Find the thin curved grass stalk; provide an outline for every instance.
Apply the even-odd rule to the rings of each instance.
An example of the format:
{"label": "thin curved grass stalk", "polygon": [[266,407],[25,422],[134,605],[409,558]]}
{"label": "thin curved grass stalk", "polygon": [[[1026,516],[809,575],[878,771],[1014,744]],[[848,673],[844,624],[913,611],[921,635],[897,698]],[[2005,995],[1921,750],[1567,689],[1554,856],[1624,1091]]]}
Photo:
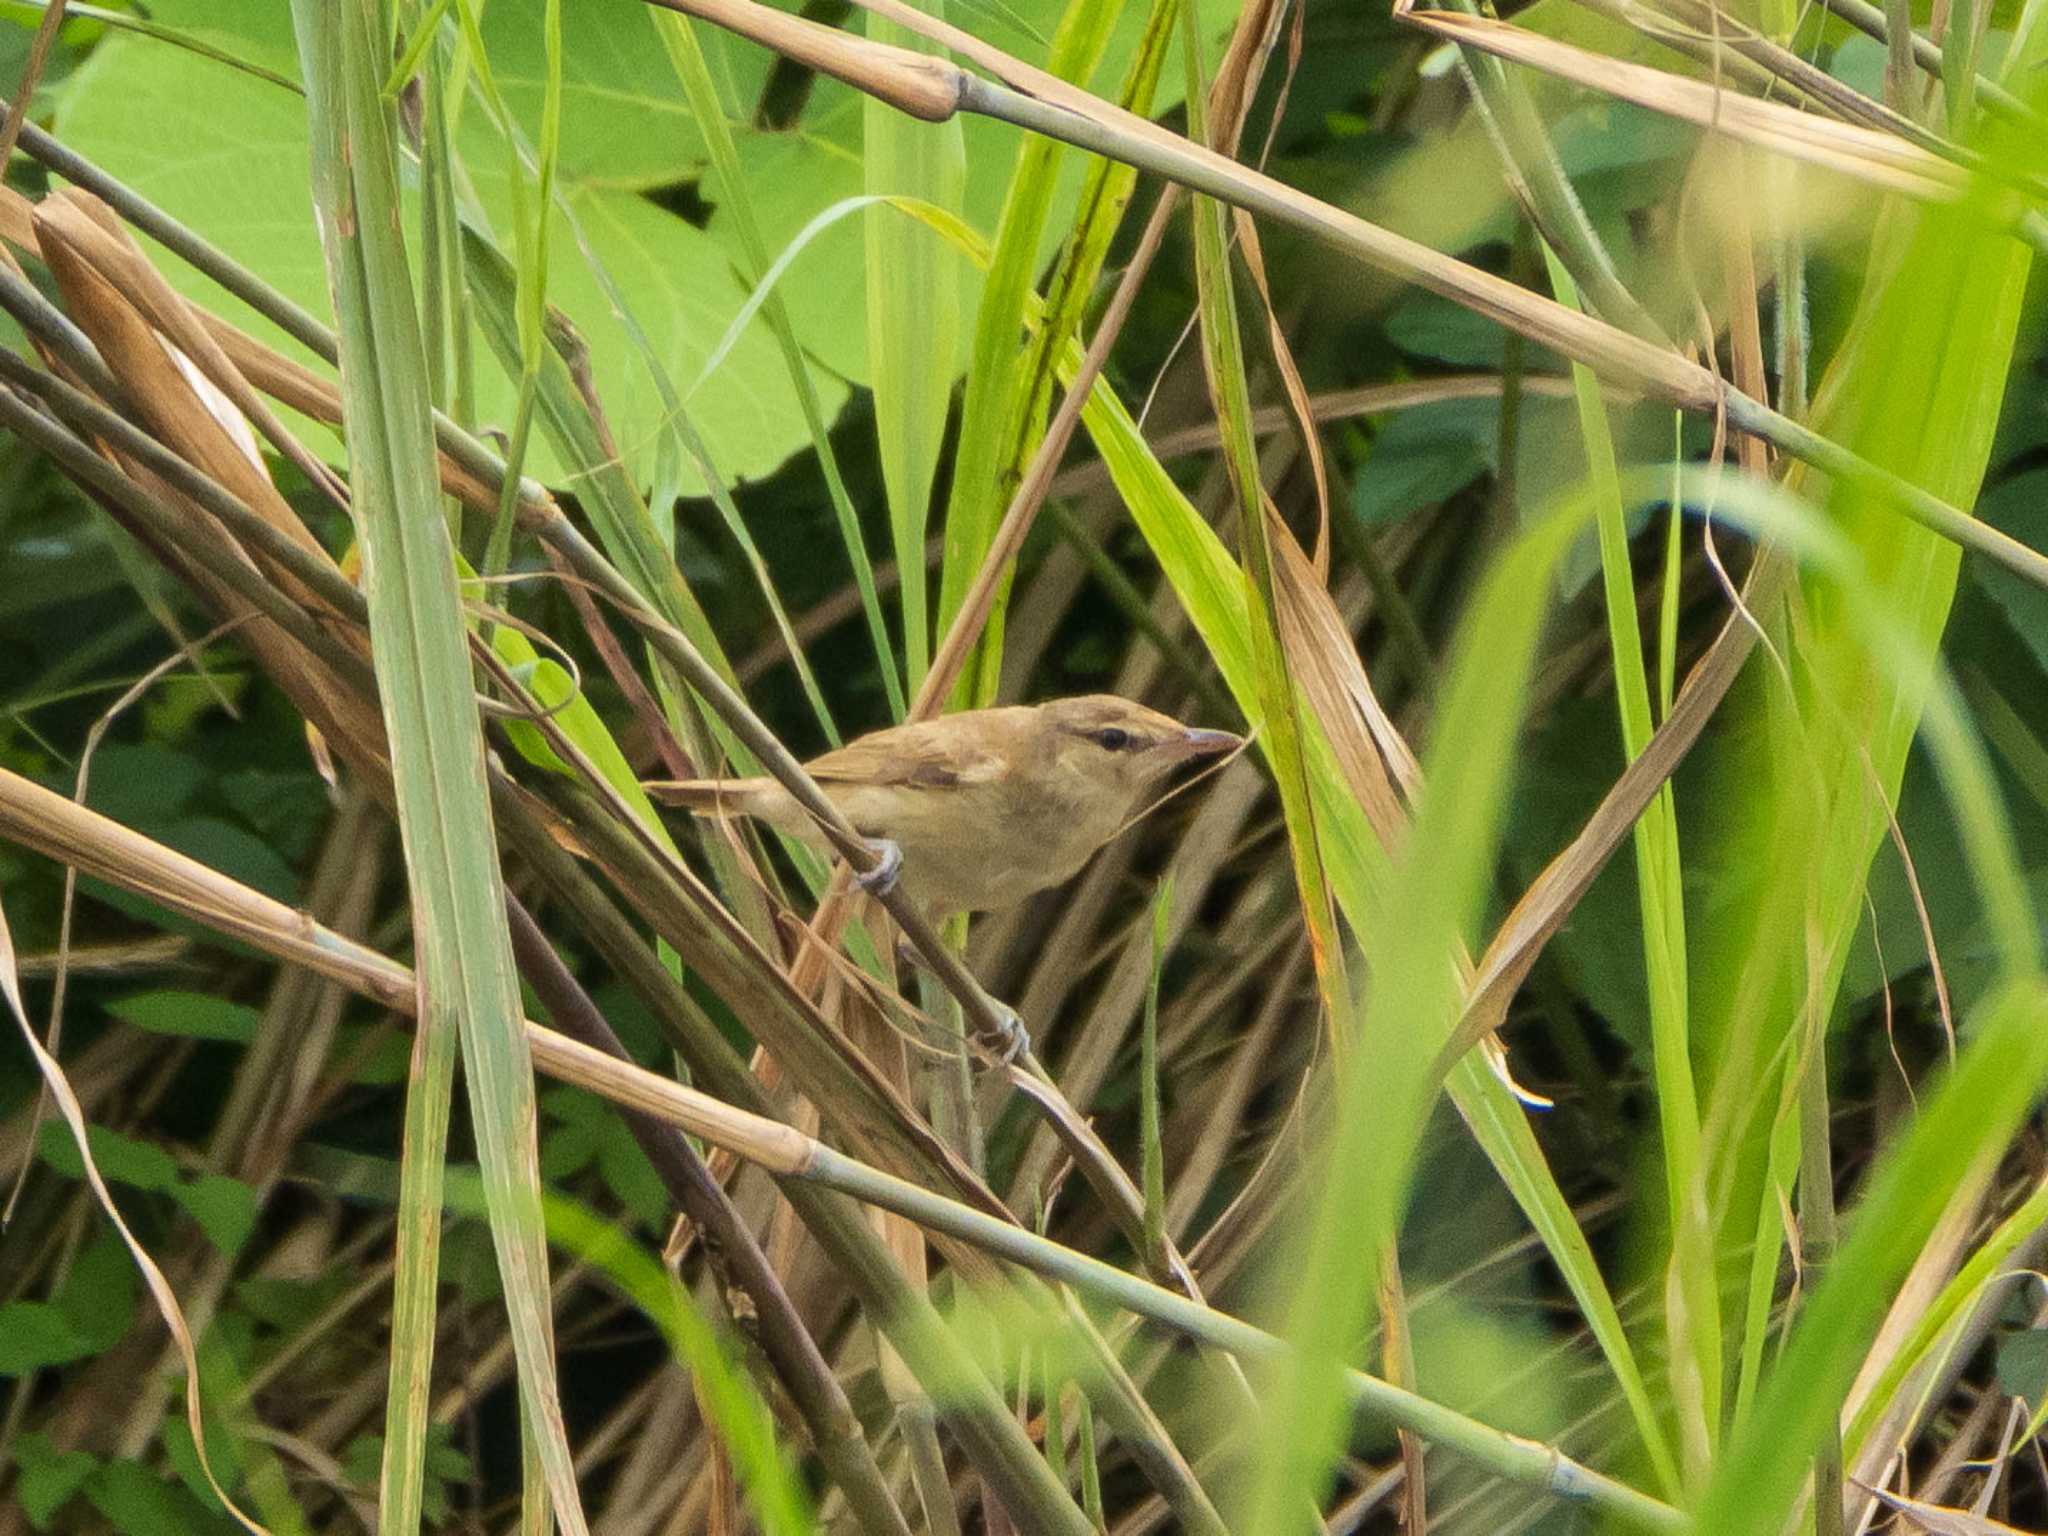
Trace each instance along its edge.
{"label": "thin curved grass stalk", "polygon": [[304,94],[299,82],[192,33],[148,19],[133,12],[68,0],[0,0],[0,9],[29,12],[59,12],[65,19],[90,20],[111,30],[131,32],[225,66],[296,95]]}
{"label": "thin curved grass stalk", "polygon": [[[1723,1324],[1715,1273],[1706,1170],[1702,1160],[1699,1097],[1694,1081],[1686,963],[1686,921],[1676,801],[1668,779],[1636,825],[1633,840],[1665,1183],[1665,1218],[1671,1238],[1665,1292],[1674,1404],[1679,1418],[1688,1487],[1701,1487],[1711,1469],[1722,1426]],[[1605,403],[1590,371],[1574,366],[1577,404],[1595,515],[1624,752],[1631,760],[1645,753],[1653,733],[1653,709],[1614,443]],[[1577,297],[1570,276],[1546,246],[1554,293],[1567,304]]]}
{"label": "thin curved grass stalk", "polygon": [[40,1079],[53,1098],[73,1140],[96,1201],[109,1218],[149,1288],[153,1300],[171,1336],[186,1373],[186,1417],[201,1474],[229,1516],[253,1536],[269,1536],[267,1529],[242,1510],[219,1481],[207,1448],[202,1402],[202,1373],[192,1334],[170,1283],[131,1230],[113,1200],[94,1158],[83,1110],[62,1068],[37,1036],[22,997],[11,931],[0,911],[0,991],[36,1063]]}

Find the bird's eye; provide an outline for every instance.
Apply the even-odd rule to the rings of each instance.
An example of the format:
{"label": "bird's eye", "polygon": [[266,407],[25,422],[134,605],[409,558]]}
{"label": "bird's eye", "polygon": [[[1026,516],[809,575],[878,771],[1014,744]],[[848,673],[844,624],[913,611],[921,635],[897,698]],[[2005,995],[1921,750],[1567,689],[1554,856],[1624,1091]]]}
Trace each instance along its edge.
{"label": "bird's eye", "polygon": [[1108,751],[1119,751],[1129,747],[1131,739],[1128,732],[1121,728],[1111,727],[1094,732],[1094,739],[1099,746]]}

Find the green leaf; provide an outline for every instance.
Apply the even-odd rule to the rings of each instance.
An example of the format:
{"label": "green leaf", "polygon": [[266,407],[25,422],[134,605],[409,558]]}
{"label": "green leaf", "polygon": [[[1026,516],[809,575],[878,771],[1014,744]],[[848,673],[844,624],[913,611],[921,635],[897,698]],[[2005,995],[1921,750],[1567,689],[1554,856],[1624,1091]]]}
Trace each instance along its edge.
{"label": "green leaf", "polygon": [[1996,1372],[2000,1389],[2007,1394],[2025,1399],[2031,1405],[2038,1406],[2048,1399],[2048,1329],[2028,1329],[2000,1336],[1996,1346]]}
{"label": "green leaf", "polygon": [[258,1324],[283,1332],[292,1332],[309,1324],[351,1286],[355,1277],[338,1265],[305,1277],[255,1276],[237,1281],[233,1291],[238,1309]]}
{"label": "green leaf", "polygon": [[214,1536],[237,1529],[223,1516],[212,1515],[185,1487],[165,1481],[140,1461],[114,1461],[101,1466],[85,1483],[86,1496],[117,1531],[155,1536]]}
{"label": "green leaf", "polygon": [[160,840],[193,858],[280,901],[296,904],[299,893],[299,876],[294,868],[273,844],[244,827],[213,816],[194,816],[157,829]]}
{"label": "green leaf", "polygon": [[259,1212],[255,1191],[247,1184],[227,1176],[209,1173],[172,1189],[173,1196],[199,1224],[215,1247],[227,1256],[237,1253],[254,1230]]}
{"label": "green leaf", "polygon": [[80,1248],[61,1289],[52,1300],[91,1354],[111,1348],[128,1329],[134,1318],[139,1280],[130,1255],[116,1234],[108,1229]]}
{"label": "green leaf", "polygon": [[[559,191],[575,229],[559,208],[553,216],[550,295],[591,345],[594,376],[629,466],[653,449],[659,406],[642,383],[622,326],[577,250],[579,234],[634,302],[636,317],[679,374],[689,378],[744,298],[719,242],[640,192],[695,177],[702,146],[666,76],[648,21],[636,7],[565,7],[565,84],[575,103],[564,119],[567,148]],[[102,42],[64,102],[57,128],[69,144],[151,198],[317,315],[332,315],[306,179],[308,144],[303,103],[289,91],[147,38],[118,34]],[[809,437],[766,337],[744,337],[692,414],[725,472],[743,478],[767,474]],[[485,33],[495,58],[503,49],[515,74],[507,96],[538,109],[537,0],[503,0],[486,10]],[[213,22],[242,47],[296,77],[298,64],[276,22],[283,8],[253,0],[225,0]],[[500,146],[479,111],[468,115],[462,146],[474,186],[502,230],[510,203]],[[302,352],[259,316],[180,264],[164,263],[172,285],[299,358]],[[486,369],[478,375],[478,412],[486,422],[510,423],[515,397],[512,382]],[[559,477],[567,468],[537,440],[530,469]],[[758,48],[733,54],[740,79],[766,68]],[[332,430],[298,422],[318,451],[336,452]],[[846,399],[844,387],[827,377],[819,385],[829,411]]]}
{"label": "green leaf", "polygon": [[340,1032],[337,1056],[352,1061],[351,1081],[362,1086],[383,1086],[405,1081],[413,1042],[406,1034],[388,1029],[380,1031],[376,1043],[364,1054],[357,1056],[356,1052],[371,1031],[365,1026],[345,1025]]}
{"label": "green leaf", "polygon": [[[1497,322],[1434,294],[1417,294],[1398,305],[1387,316],[1384,328],[1389,339],[1403,351],[1415,357],[1472,368],[1498,369],[1502,366],[1505,334]],[[1544,367],[1553,370],[1559,365],[1545,354]],[[1526,366],[1540,366],[1532,356]]]}
{"label": "green leaf", "polygon": [[1498,436],[1498,409],[1492,401],[1453,401],[1405,411],[1391,419],[1375,440],[1353,483],[1353,513],[1369,524],[1384,523],[1410,511],[1447,500],[1493,468]]}
{"label": "green leaf", "polygon": [[57,1450],[42,1432],[29,1432],[18,1436],[13,1447],[17,1476],[14,1491],[23,1511],[36,1529],[42,1531],[101,1464],[93,1455],[81,1450]]}
{"label": "green leaf", "polygon": [[92,1353],[90,1343],[79,1335],[61,1309],[49,1302],[19,1301],[0,1306],[0,1376],[21,1376],[44,1367],[80,1359]]}
{"label": "green leaf", "polygon": [[[92,1158],[105,1178],[145,1190],[165,1190],[180,1182],[176,1162],[158,1147],[96,1125],[87,1127]],[[64,1125],[51,1123],[43,1125],[39,1137],[39,1154],[52,1168],[72,1178],[84,1177],[84,1165]]]}
{"label": "green leaf", "polygon": [[254,1008],[208,994],[169,989],[134,994],[107,1004],[108,1013],[134,1026],[157,1034],[234,1043],[248,1043],[253,1037],[259,1014]]}
{"label": "green leaf", "polygon": [[[205,763],[190,754],[163,743],[107,743],[93,756],[86,802],[101,814],[133,826],[161,828],[181,814],[210,777]],[[73,793],[73,780],[69,774],[49,786],[68,797]]]}

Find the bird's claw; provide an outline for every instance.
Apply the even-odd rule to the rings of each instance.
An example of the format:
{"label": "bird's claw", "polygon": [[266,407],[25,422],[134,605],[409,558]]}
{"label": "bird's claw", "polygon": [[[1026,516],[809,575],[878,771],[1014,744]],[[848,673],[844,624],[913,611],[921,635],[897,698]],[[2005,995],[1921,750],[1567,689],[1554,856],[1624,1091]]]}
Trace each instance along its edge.
{"label": "bird's claw", "polygon": [[854,883],[867,894],[879,897],[886,895],[895,888],[900,878],[904,861],[900,845],[892,839],[882,838],[865,840],[865,846],[875,856],[877,861],[871,869],[854,874]]}
{"label": "bird's claw", "polygon": [[1030,1037],[1021,1017],[1015,1010],[998,1000],[989,999],[997,1018],[995,1029],[985,1032],[977,1042],[995,1055],[999,1065],[1008,1066],[1031,1049]]}

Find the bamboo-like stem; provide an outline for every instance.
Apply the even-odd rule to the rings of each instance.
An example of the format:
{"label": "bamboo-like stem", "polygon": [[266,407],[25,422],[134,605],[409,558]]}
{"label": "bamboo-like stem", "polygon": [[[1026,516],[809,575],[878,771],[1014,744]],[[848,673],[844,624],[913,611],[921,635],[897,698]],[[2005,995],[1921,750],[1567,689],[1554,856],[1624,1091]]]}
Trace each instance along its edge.
{"label": "bamboo-like stem", "polygon": [[[1286,1349],[1276,1336],[1123,1270],[855,1160],[788,1126],[650,1072],[589,1045],[529,1022],[524,1030],[538,1069],[729,1149],[776,1174],[898,1214],[1106,1303],[1242,1357],[1271,1361]],[[0,834],[290,962],[306,965],[408,1018],[419,1002],[410,970],[193,860],[10,772],[0,770]],[[1355,1411],[1413,1431],[1503,1478],[1586,1503],[1641,1530],[1680,1532],[1687,1527],[1681,1512],[1568,1457],[1555,1447],[1515,1436],[1355,1369],[1345,1376]]]}

